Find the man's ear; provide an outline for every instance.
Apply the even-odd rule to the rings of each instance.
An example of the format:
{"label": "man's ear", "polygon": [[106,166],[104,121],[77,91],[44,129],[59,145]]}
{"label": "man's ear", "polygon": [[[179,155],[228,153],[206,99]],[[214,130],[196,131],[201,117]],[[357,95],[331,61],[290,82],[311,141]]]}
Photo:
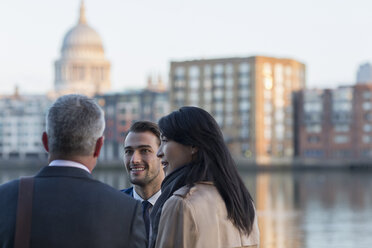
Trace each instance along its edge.
{"label": "man's ear", "polygon": [[43,132],[42,137],[42,141],[44,148],[46,151],[47,152],[49,152],[48,139],[47,133],[45,132]]}
{"label": "man's ear", "polygon": [[95,147],[94,153],[93,155],[94,157],[98,157],[100,153],[102,147],[104,143],[104,138],[102,135],[97,141]]}

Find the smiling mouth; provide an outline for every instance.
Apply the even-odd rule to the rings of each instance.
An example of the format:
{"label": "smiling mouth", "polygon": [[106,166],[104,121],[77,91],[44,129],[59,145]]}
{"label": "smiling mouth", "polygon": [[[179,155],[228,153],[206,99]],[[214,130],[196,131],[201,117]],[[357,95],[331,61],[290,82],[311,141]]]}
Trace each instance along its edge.
{"label": "smiling mouth", "polygon": [[132,166],[134,167],[130,167],[130,171],[133,172],[138,172],[146,170],[145,169],[145,167],[143,166]]}

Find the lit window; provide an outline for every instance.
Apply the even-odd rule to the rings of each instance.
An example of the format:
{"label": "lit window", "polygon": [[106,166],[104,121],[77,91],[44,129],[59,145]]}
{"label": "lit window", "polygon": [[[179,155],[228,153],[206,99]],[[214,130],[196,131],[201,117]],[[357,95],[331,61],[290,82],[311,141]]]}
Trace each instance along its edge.
{"label": "lit window", "polygon": [[275,80],[277,84],[283,84],[283,78],[284,80],[283,73],[283,66],[280,64],[276,64],[275,67]]}
{"label": "lit window", "polygon": [[268,77],[264,77],[264,85],[265,89],[270,90],[271,90],[273,86],[273,82],[272,77],[266,76]]}
{"label": "lit window", "polygon": [[266,75],[271,75],[272,71],[271,70],[271,64],[269,63],[264,63],[263,68],[263,74]]}

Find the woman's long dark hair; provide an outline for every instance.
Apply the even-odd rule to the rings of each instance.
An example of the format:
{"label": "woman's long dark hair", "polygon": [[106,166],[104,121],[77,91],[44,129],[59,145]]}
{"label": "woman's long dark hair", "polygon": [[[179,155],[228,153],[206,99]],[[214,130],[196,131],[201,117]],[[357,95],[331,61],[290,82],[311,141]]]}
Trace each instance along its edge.
{"label": "woman's long dark hair", "polygon": [[252,198],[239,175],[234,161],[224,141],[220,128],[212,116],[204,110],[196,107],[183,107],[160,119],[159,123],[159,127],[163,135],[169,139],[188,146],[195,146],[198,150],[195,157],[191,165],[191,169],[186,178],[186,184],[191,185],[197,182],[204,181],[213,181],[224,201],[228,212],[228,217],[238,229],[247,234],[251,233],[255,216],[255,212]]}

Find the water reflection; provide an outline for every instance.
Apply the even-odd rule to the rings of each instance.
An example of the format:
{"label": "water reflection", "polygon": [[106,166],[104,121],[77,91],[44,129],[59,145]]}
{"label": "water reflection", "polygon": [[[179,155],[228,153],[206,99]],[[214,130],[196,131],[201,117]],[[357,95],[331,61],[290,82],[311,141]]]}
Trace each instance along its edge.
{"label": "water reflection", "polygon": [[372,178],[370,173],[330,172],[313,172],[289,173],[260,173],[256,175],[245,175],[244,179],[255,200],[261,234],[261,248],[298,248],[307,247],[311,248],[318,247],[369,247],[372,243],[372,200],[371,188],[372,184]]}
{"label": "water reflection", "polygon": [[[372,173],[368,171],[362,172],[346,172],[293,172],[258,173],[246,172],[242,173],[243,179],[255,201],[261,234],[261,248],[319,248],[323,247],[332,248],[340,247],[351,248],[369,248],[372,243],[372,195]],[[102,169],[94,171],[93,176],[98,179],[118,189],[126,188],[129,184],[125,171],[122,167],[121,169]],[[0,169],[0,183],[25,175],[33,175],[40,169],[14,170]]]}

